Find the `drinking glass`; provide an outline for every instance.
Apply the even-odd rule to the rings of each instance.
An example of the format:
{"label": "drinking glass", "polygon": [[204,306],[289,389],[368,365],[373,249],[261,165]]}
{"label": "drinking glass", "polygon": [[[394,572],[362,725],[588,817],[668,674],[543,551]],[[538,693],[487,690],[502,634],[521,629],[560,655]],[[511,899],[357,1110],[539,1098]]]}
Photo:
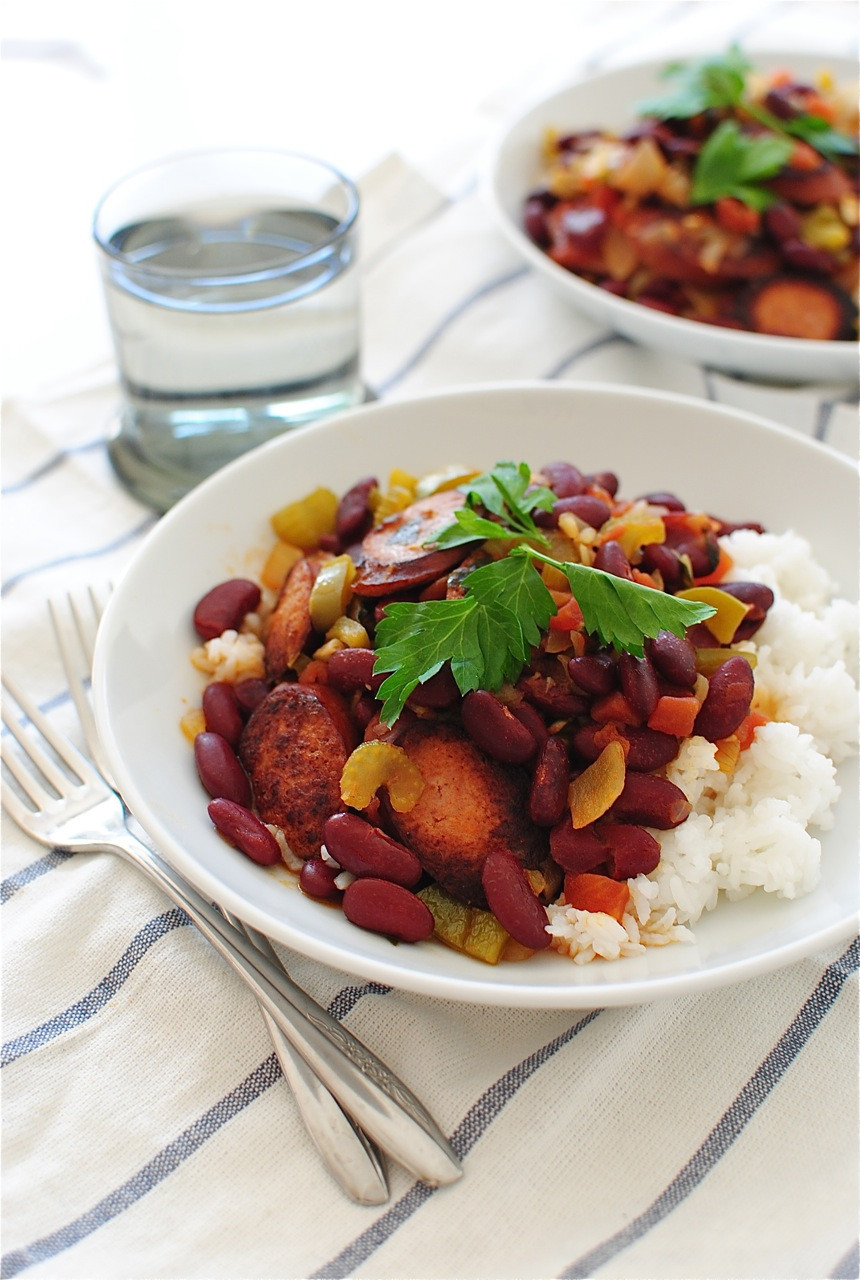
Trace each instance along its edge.
{"label": "drinking glass", "polygon": [[94,231],[124,401],[107,451],[122,482],[148,505],[163,512],[205,477],[246,451],[278,435],[361,401],[365,397],[359,371],[360,307],[356,236],[359,201],[353,182],[322,160],[286,152],[234,148],[182,155],[160,161],[123,178],[104,195],[94,214]]}

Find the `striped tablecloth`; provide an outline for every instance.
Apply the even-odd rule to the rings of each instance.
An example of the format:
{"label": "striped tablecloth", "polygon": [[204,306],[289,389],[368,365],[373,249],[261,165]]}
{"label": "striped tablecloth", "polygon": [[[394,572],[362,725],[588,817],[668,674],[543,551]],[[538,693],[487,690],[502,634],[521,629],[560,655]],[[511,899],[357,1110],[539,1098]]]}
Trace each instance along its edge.
{"label": "striped tablecloth", "polygon": [[[4,1082],[4,1276],[107,1278],[498,1277],[763,1278],[858,1276],[858,941],[815,955],[781,971],[709,993],[637,1007],[555,1012],[473,1007],[403,993],[289,956],[295,977],[387,1061],[427,1103],[464,1159],[465,1176],[457,1185],[436,1192],[391,1167],[391,1202],[380,1210],[355,1207],[336,1192],[300,1124],[255,1005],[179,911],[114,856],[72,856],[33,845],[3,816]],[[448,385],[540,377],[664,388],[745,408],[853,455],[857,436],[855,388],[766,386],[646,352],[567,309],[524,267],[492,227],[476,182],[475,147],[452,145],[443,182],[392,157],[364,179],[364,373],[381,398],[417,394]],[[154,524],[154,517],[121,490],[107,462],[103,442],[118,396],[110,361],[6,401],[3,421],[3,661],[72,736],[80,736],[48,627],[45,599],[86,583],[114,580]],[[611,22],[585,32],[571,70],[682,48],[688,35],[722,44],[735,33],[762,45],[845,51],[850,5],[640,5],[642,20],[630,40]],[[661,11],[660,33],[649,29],[643,11]],[[489,121],[517,95],[487,105]]]}

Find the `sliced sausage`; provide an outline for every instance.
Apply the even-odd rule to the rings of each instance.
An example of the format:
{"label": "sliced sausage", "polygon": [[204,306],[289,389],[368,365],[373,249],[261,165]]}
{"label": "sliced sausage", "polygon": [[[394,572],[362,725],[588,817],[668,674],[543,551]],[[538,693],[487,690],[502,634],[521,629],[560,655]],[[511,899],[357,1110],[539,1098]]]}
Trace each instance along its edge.
{"label": "sliced sausage", "polygon": [[439,722],[416,721],[397,741],[418,767],[426,783],[418,803],[407,813],[390,812],[390,822],[398,839],[415,852],[427,872],[448,892],[471,905],[486,907],[482,878],[483,863],[490,851],[507,850],[527,866],[534,867],[545,861],[549,837],[528,820],[529,779],[521,769],[489,759],[457,725]]}
{"label": "sliced sausage", "polygon": [[251,780],[257,811],[262,821],[282,827],[292,852],[305,859],[319,854],[325,820],[342,806],[340,796],[340,779],[347,757],[347,751],[335,720],[311,687],[297,684],[281,684],[275,688],[251,715],[240,743],[239,756]]}
{"label": "sliced sausage", "polygon": [[854,308],[848,295],[830,281],[783,275],[778,275],[752,285],[738,301],[739,313],[749,328],[758,333],[826,341],[850,338]]}
{"label": "sliced sausage", "polygon": [[265,646],[265,662],[267,675],[273,680],[280,680],[296,660],[310,636],[312,627],[309,609],[311,592],[322,564],[331,559],[331,554],[326,552],[313,552],[296,563],[286,578],[268,623]]}
{"label": "sliced sausage", "polygon": [[[759,239],[719,228],[713,218],[702,210],[692,215],[655,209],[643,208],[634,212],[625,223],[624,231],[633,243],[642,261],[657,274],[669,280],[693,284],[708,285],[771,274],[778,268],[779,257],[773,247]],[[725,246],[725,252],[712,270],[703,264],[703,255],[717,237]]]}
{"label": "sliced sausage", "polygon": [[468,548],[462,546],[436,551],[427,548],[435,536],[454,521],[454,512],[465,502],[465,495],[460,490],[448,490],[422,499],[388,518],[369,532],[362,541],[360,561],[353,589],[357,595],[376,597],[425,585],[440,577],[463,560]]}
{"label": "sliced sausage", "polygon": [[787,169],[769,182],[770,189],[782,199],[799,205],[810,206],[821,204],[835,204],[851,192],[851,182],[844,172],[831,162],[824,160],[819,167],[811,170]]}

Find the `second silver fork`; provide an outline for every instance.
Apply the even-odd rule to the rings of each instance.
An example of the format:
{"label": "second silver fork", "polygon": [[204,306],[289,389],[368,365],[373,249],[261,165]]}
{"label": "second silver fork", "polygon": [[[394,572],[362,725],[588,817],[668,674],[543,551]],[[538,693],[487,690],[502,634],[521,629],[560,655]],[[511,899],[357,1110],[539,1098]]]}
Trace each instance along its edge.
{"label": "second silver fork", "polygon": [[[389,1193],[382,1158],[372,1142],[347,1114],[262,1007],[261,1011],[284,1075],[306,1127],[331,1175],[351,1199],[366,1206],[386,1203]],[[48,602],[52,625],[65,672],[90,755],[109,785],[117,790],[97,732],[89,694],[90,679],[96,631],[110,590],[91,587],[83,593]],[[240,929],[267,959],[282,968],[280,960],[268,939],[219,907],[228,922]]]}

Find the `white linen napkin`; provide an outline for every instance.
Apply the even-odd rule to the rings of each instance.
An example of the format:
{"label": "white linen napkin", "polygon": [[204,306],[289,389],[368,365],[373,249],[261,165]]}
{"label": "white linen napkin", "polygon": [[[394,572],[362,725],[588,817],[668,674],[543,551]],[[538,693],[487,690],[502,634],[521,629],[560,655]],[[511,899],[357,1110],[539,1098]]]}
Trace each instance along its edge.
{"label": "white linen napkin", "polygon": [[[405,1278],[682,1277],[703,1280],[858,1276],[858,940],[740,984],[636,1007],[572,1012],[478,1007],[403,993],[282,951],[294,976],[399,1074],[427,1105],[464,1159],[463,1180],[436,1192],[390,1166],[391,1201],[381,1209],[359,1208],[340,1195],[318,1159],[284,1083],[257,1008],[224,964],[159,892],[113,855],[71,856],[32,844],[3,814],[5,1141],[3,1275],[97,1280],[353,1277]],[[445,386],[528,378],[636,384],[694,395],[760,413],[847,454],[856,450],[856,407],[851,387],[763,387],[638,348],[571,312],[523,267],[492,227],[475,184],[441,190],[394,156],[365,179],[365,373],[378,396],[406,396]],[[61,728],[83,745],[47,623],[45,599],[85,584],[115,579],[155,519],[118,486],[102,444],[118,396],[111,368],[96,369],[82,379],[6,405],[3,421],[3,659]]]}

